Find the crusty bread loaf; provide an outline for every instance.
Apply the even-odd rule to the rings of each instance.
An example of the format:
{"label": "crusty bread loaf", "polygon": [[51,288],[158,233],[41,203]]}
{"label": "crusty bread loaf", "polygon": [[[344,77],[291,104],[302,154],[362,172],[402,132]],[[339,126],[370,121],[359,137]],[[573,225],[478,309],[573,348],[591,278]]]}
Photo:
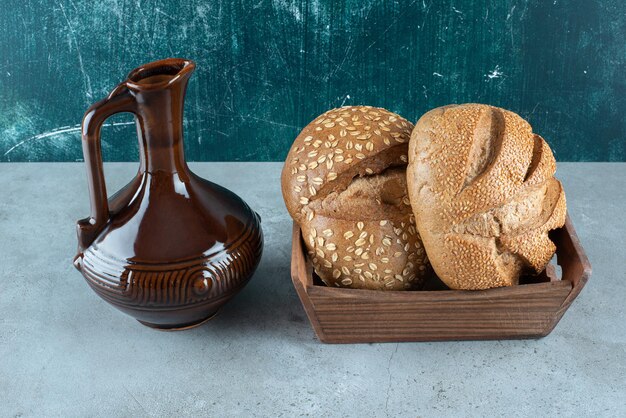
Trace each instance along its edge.
{"label": "crusty bread loaf", "polygon": [[550,148],[540,136],[533,133],[530,125],[519,116],[507,110],[480,104],[450,105],[432,110],[421,117],[412,132],[408,155],[407,182],[418,229],[435,272],[452,289],[483,289],[517,284],[521,274],[526,271],[540,272],[552,257],[556,248],[547,235],[550,230],[563,226],[566,214],[565,196],[560,182],[554,178],[556,163]]}
{"label": "crusty bread loaf", "polygon": [[407,194],[406,181],[407,146],[412,124],[399,116],[383,109],[364,106],[355,106],[330,110],[317,118],[304,128],[295,140],[287,157],[281,179],[283,196],[289,213],[302,228],[304,241],[316,272],[327,285],[357,288],[399,290],[418,287],[427,273],[428,261],[415,227],[414,220]]}

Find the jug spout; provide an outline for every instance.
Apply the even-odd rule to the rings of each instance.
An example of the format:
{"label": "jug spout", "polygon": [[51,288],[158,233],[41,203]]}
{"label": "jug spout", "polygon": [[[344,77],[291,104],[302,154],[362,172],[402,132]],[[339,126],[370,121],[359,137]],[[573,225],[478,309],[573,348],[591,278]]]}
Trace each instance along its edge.
{"label": "jug spout", "polygon": [[129,73],[126,81],[129,87],[134,90],[148,91],[153,90],[161,90],[177,84],[185,84],[195,69],[195,63],[191,60],[179,58],[169,58],[145,64],[136,68]]}

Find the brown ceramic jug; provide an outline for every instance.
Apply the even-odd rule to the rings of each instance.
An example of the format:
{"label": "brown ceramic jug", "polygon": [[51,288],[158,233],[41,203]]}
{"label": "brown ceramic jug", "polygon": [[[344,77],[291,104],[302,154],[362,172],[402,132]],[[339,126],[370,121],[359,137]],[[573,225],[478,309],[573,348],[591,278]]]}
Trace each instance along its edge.
{"label": "brown ceramic jug", "polygon": [[[87,171],[92,216],[77,222],[78,252],[74,264],[98,295],[145,325],[160,329],[181,329],[196,326],[208,319],[247,283],[257,266],[262,252],[263,240],[259,216],[235,194],[192,173],[186,163],[183,152],[183,103],[187,83],[196,65],[191,60],[167,59],[138,67],[104,99],[90,107],[84,117],[82,127],[83,150]],[[107,118],[118,112],[129,112],[135,115],[139,139],[140,161],[138,173],[125,187],[108,199],[103,172],[99,129]]]}

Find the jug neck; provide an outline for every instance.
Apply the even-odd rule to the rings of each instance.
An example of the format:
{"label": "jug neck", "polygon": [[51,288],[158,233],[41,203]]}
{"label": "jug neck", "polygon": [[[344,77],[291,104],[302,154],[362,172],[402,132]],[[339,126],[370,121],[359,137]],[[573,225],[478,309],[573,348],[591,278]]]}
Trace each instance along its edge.
{"label": "jug neck", "polygon": [[142,103],[138,100],[137,117],[139,121],[138,128],[138,133],[140,144],[140,154],[141,164],[146,172],[164,171],[169,172],[177,172],[186,171],[187,167],[184,156],[183,137],[183,98],[167,89],[166,91],[151,93],[149,98]]}
{"label": "jug neck", "polygon": [[129,75],[127,85],[134,95],[136,105],[135,114],[138,121],[137,126],[141,164],[140,169],[149,173],[159,172],[176,173],[183,173],[189,171],[184,157],[183,134],[183,120],[184,100],[187,83],[193,69],[193,62],[190,66],[186,61],[174,66],[155,66],[139,68]]}

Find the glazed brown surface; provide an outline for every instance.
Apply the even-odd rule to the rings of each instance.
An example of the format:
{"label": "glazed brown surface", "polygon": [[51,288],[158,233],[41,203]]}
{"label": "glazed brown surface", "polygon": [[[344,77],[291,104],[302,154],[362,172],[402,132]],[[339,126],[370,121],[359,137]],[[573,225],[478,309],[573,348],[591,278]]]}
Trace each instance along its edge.
{"label": "glazed brown surface", "polygon": [[[91,287],[104,299],[146,325],[163,329],[185,328],[201,323],[212,316],[221,306],[244,286],[252,275],[261,257],[263,242],[260,219],[237,195],[192,173],[186,163],[183,150],[182,120],[184,96],[187,82],[195,66],[193,62],[180,59],[168,59],[148,64],[133,70],[125,81],[118,85],[107,98],[93,105],[86,113],[83,122],[83,149],[87,170],[92,216],[77,222],[78,248],[75,265],[82,273]],[[138,173],[130,183],[108,199],[103,175],[100,142],[100,127],[109,116],[120,112],[132,112],[136,117],[139,137],[140,161]]]}

